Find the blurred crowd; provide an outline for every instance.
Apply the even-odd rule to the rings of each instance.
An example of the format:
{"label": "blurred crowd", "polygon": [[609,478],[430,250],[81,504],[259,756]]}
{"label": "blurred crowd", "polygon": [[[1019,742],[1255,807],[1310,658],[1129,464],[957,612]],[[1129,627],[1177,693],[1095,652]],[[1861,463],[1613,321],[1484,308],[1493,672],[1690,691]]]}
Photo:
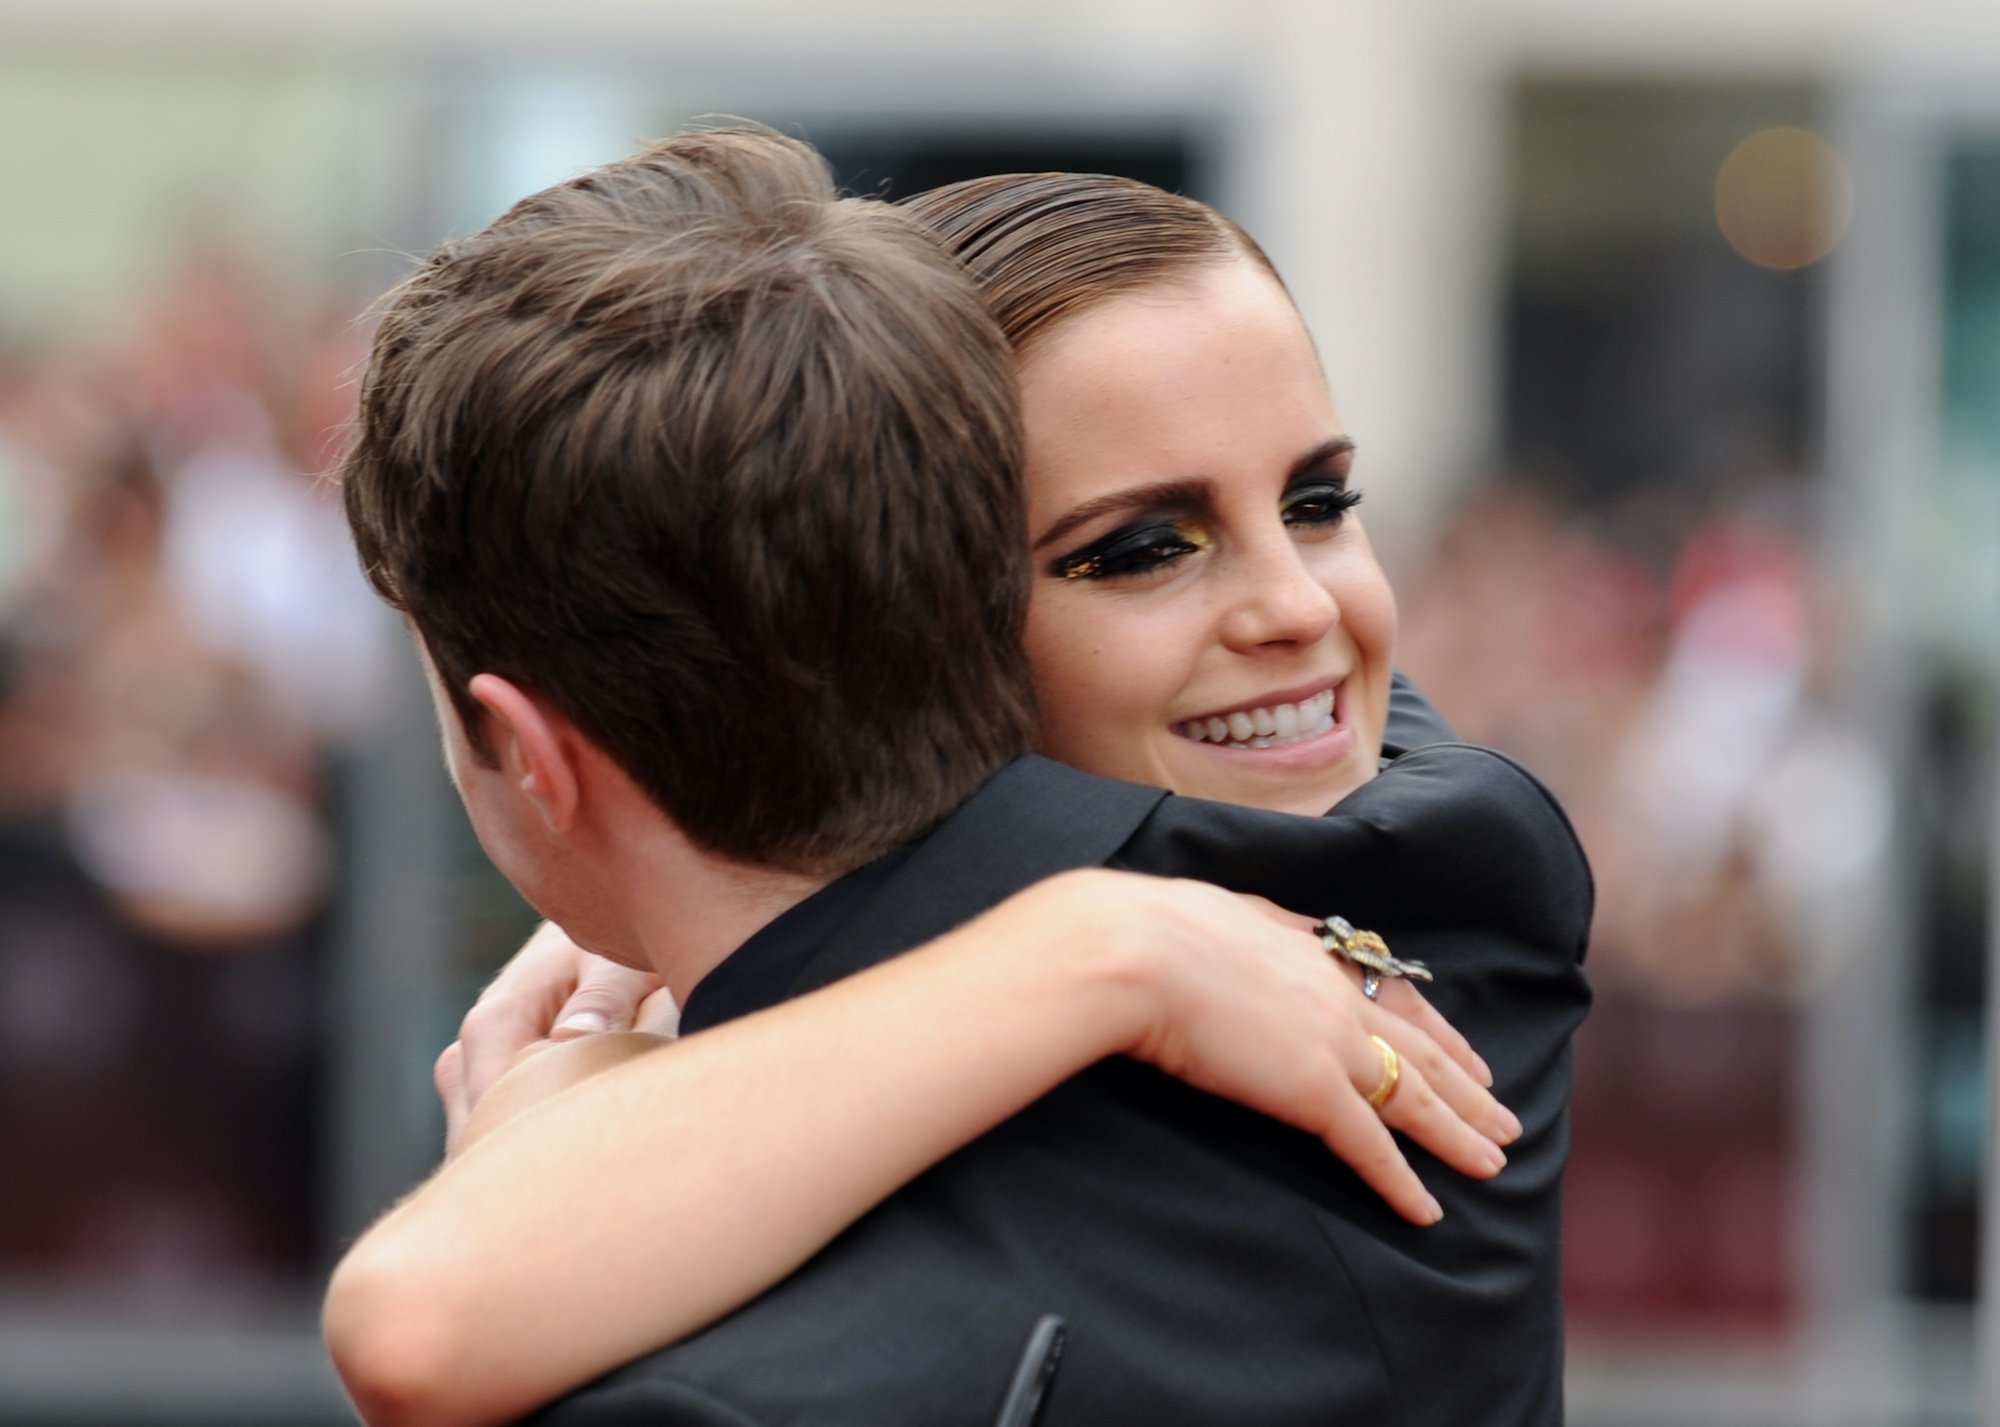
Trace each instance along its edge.
{"label": "blurred crowd", "polygon": [[1815,556],[1806,493],[1795,480],[1747,484],[1707,500],[1648,486],[1585,518],[1515,481],[1459,502],[1406,606],[1401,657],[1468,738],[1517,755],[1557,791],[1591,856],[1598,888],[1589,965],[1599,1001],[1579,1040],[1565,1263],[1568,1300],[1577,1325],[1676,1327],[1712,1334],[1781,1334],[1801,1305],[1799,1067],[1804,1001],[1835,956],[1854,950],[1839,924],[1850,890],[1882,870],[1894,812],[1880,756],[1835,715],[1844,613]]}
{"label": "blurred crowd", "polygon": [[[0,1134],[35,1151],[0,1173],[0,1275],[167,1284],[301,1272],[311,1260],[327,914],[338,883],[340,755],[379,707],[394,630],[355,570],[336,494],[323,479],[361,354],[356,295],[286,292],[239,250],[197,245],[159,295],[83,341],[0,360]],[[1820,576],[1798,483],[1745,486],[1702,503],[1649,487],[1588,518],[1516,479],[1457,499],[1425,568],[1405,580],[1402,661],[1468,738],[1513,752],[1556,789],[1591,854],[1599,885],[1591,966],[1600,1004],[1580,1046],[1568,1273],[1579,1322],[1637,1317],[1779,1329],[1796,1307],[1797,1008],[1828,948],[1826,910],[1883,859],[1892,815],[1884,768],[1832,714],[1842,612]]]}
{"label": "blurred crowd", "polygon": [[350,400],[344,374],[359,355],[349,299],[289,293],[242,252],[205,242],[189,249],[169,284],[101,330],[0,358],[0,1131],[16,1149],[0,1179],[0,1271],[12,1277],[182,1285],[298,1272],[309,1250],[321,941],[334,878],[335,750],[370,717],[383,667],[385,625],[356,570],[336,497],[318,477]]}

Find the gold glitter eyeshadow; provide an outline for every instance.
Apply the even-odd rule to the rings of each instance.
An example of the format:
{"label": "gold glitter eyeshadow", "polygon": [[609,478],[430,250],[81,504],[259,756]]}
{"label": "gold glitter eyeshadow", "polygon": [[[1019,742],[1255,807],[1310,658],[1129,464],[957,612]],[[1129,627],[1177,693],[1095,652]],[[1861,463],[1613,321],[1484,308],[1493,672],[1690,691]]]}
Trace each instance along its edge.
{"label": "gold glitter eyeshadow", "polygon": [[1049,574],[1064,581],[1110,579],[1143,574],[1162,567],[1183,556],[1209,548],[1213,541],[1197,521],[1178,519],[1170,522],[1146,524],[1116,531],[1075,554],[1053,563]]}

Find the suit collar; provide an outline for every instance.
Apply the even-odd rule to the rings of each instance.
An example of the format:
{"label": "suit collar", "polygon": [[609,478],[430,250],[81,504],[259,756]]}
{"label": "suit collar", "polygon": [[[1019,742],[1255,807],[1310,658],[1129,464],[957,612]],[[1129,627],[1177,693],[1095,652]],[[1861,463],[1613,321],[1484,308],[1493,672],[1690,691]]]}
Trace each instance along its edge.
{"label": "suit collar", "polygon": [[907,859],[807,965],[791,988],[798,995],[942,935],[1036,881],[1065,870],[1100,865],[1113,856],[1168,794],[1164,790],[1099,778],[1031,754],[1007,764],[934,832],[912,847]]}

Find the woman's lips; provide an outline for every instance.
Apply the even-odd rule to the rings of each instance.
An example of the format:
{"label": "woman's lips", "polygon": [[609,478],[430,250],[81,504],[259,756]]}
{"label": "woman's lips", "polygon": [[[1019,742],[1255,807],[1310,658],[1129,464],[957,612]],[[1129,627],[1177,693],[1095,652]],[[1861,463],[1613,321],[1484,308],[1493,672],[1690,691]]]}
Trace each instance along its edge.
{"label": "woman's lips", "polygon": [[1173,732],[1183,738],[1232,750],[1259,750],[1290,746],[1323,736],[1339,727],[1337,684],[1294,702],[1280,702],[1188,720],[1173,726]]}

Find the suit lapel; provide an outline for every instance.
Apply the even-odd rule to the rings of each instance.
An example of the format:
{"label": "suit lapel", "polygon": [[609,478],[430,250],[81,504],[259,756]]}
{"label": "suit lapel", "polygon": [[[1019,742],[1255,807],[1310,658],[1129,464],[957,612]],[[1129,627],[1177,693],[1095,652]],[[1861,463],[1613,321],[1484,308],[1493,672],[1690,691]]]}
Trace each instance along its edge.
{"label": "suit lapel", "polygon": [[1034,882],[1061,871],[1104,864],[1168,795],[1163,790],[1098,778],[1034,755],[1007,764],[933,834],[914,846],[908,858],[849,922],[809,961],[792,986],[792,994],[802,994],[942,935]]}

